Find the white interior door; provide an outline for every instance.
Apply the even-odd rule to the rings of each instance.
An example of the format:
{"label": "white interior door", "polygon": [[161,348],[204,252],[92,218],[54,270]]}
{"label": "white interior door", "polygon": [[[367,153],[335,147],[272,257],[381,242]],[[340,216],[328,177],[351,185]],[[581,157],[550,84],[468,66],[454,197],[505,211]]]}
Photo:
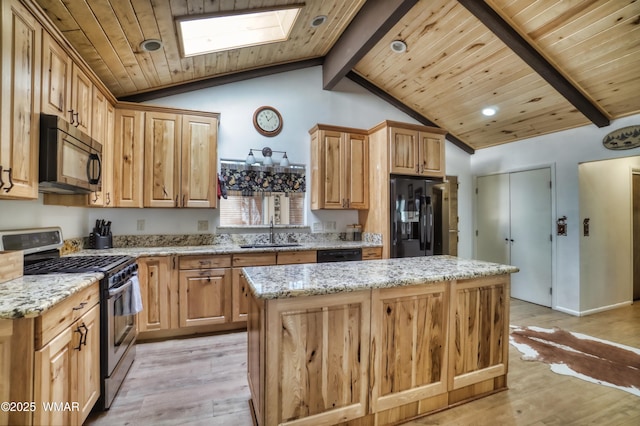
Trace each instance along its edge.
{"label": "white interior door", "polygon": [[521,271],[511,276],[511,293],[513,297],[545,306],[551,306],[552,266],[552,244],[551,239],[552,227],[551,204],[551,172],[549,168],[477,177],[476,214],[476,259],[517,266]]}
{"label": "white interior door", "polygon": [[552,262],[552,249],[551,188],[550,189],[551,173],[549,168],[540,169],[511,173],[509,177],[510,189],[510,245],[511,263],[521,270],[511,276],[511,293],[512,297],[538,304],[545,306],[551,306]]}
{"label": "white interior door", "polygon": [[510,265],[509,241],[509,174],[504,174],[492,175],[477,177],[476,205],[477,209],[476,248],[476,259]]}

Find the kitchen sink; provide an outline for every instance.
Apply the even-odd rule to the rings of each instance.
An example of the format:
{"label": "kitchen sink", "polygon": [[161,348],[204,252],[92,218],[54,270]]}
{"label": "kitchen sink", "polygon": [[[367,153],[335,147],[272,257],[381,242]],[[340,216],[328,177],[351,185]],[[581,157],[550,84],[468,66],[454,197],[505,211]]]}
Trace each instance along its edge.
{"label": "kitchen sink", "polygon": [[240,245],[240,248],[268,248],[289,247],[297,247],[302,245],[298,243],[261,243],[259,244],[254,244]]}

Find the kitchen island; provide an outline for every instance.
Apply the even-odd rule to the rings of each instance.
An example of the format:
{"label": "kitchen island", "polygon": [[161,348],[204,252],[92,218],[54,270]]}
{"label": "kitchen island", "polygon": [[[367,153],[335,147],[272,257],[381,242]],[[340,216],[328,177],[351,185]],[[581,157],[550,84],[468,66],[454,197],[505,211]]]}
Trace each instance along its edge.
{"label": "kitchen island", "polygon": [[446,256],[427,257],[326,264],[308,264],[243,268],[243,277],[250,289],[248,322],[248,376],[254,420],[261,426],[279,425],[389,424],[406,420],[505,389],[508,363],[509,290],[510,274],[519,270],[515,267]]}

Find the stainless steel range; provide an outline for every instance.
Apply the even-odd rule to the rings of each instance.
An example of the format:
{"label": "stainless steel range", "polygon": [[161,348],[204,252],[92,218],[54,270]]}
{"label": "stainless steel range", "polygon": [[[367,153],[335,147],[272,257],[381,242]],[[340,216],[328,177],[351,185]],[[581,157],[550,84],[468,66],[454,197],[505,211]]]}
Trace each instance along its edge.
{"label": "stainless steel range", "polygon": [[137,279],[137,265],[134,258],[129,256],[104,255],[74,256],[60,257],[59,250],[63,242],[61,229],[57,227],[0,232],[0,250],[23,250],[25,254],[24,259],[24,275],[31,275],[62,273],[102,272],[105,276],[100,282],[100,340],[101,396],[96,405],[97,409],[105,410],[109,408],[135,358],[135,344],[137,333],[135,308],[133,309],[134,285]]}

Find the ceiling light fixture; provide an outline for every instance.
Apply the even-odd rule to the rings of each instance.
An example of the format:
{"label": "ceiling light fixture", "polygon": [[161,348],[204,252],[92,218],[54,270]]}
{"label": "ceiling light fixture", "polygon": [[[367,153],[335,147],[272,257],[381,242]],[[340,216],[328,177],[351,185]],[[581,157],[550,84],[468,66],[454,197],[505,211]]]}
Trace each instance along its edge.
{"label": "ceiling light fixture", "polygon": [[140,44],[140,49],[147,52],[153,52],[158,50],[162,48],[163,44],[161,40],[155,39],[149,39],[142,41]]}
{"label": "ceiling light fixture", "polygon": [[245,161],[246,165],[251,165],[257,163],[254,155],[253,150],[255,150],[261,153],[264,159],[262,164],[266,166],[273,166],[274,164],[272,157],[273,152],[282,153],[284,154],[279,164],[280,167],[289,167],[290,163],[286,151],[281,151],[273,150],[269,147],[265,147],[261,149],[252,148],[249,153]]}
{"label": "ceiling light fixture", "polygon": [[488,117],[493,116],[496,114],[497,110],[497,108],[493,107],[487,107],[482,110],[482,113],[483,115]]}
{"label": "ceiling light fixture", "polygon": [[407,50],[407,46],[405,42],[401,40],[395,40],[391,42],[390,47],[391,50],[396,53],[403,53]]}
{"label": "ceiling light fixture", "polygon": [[321,15],[314,17],[311,22],[311,27],[315,28],[320,26],[324,24],[327,20],[329,18],[325,15]]}

